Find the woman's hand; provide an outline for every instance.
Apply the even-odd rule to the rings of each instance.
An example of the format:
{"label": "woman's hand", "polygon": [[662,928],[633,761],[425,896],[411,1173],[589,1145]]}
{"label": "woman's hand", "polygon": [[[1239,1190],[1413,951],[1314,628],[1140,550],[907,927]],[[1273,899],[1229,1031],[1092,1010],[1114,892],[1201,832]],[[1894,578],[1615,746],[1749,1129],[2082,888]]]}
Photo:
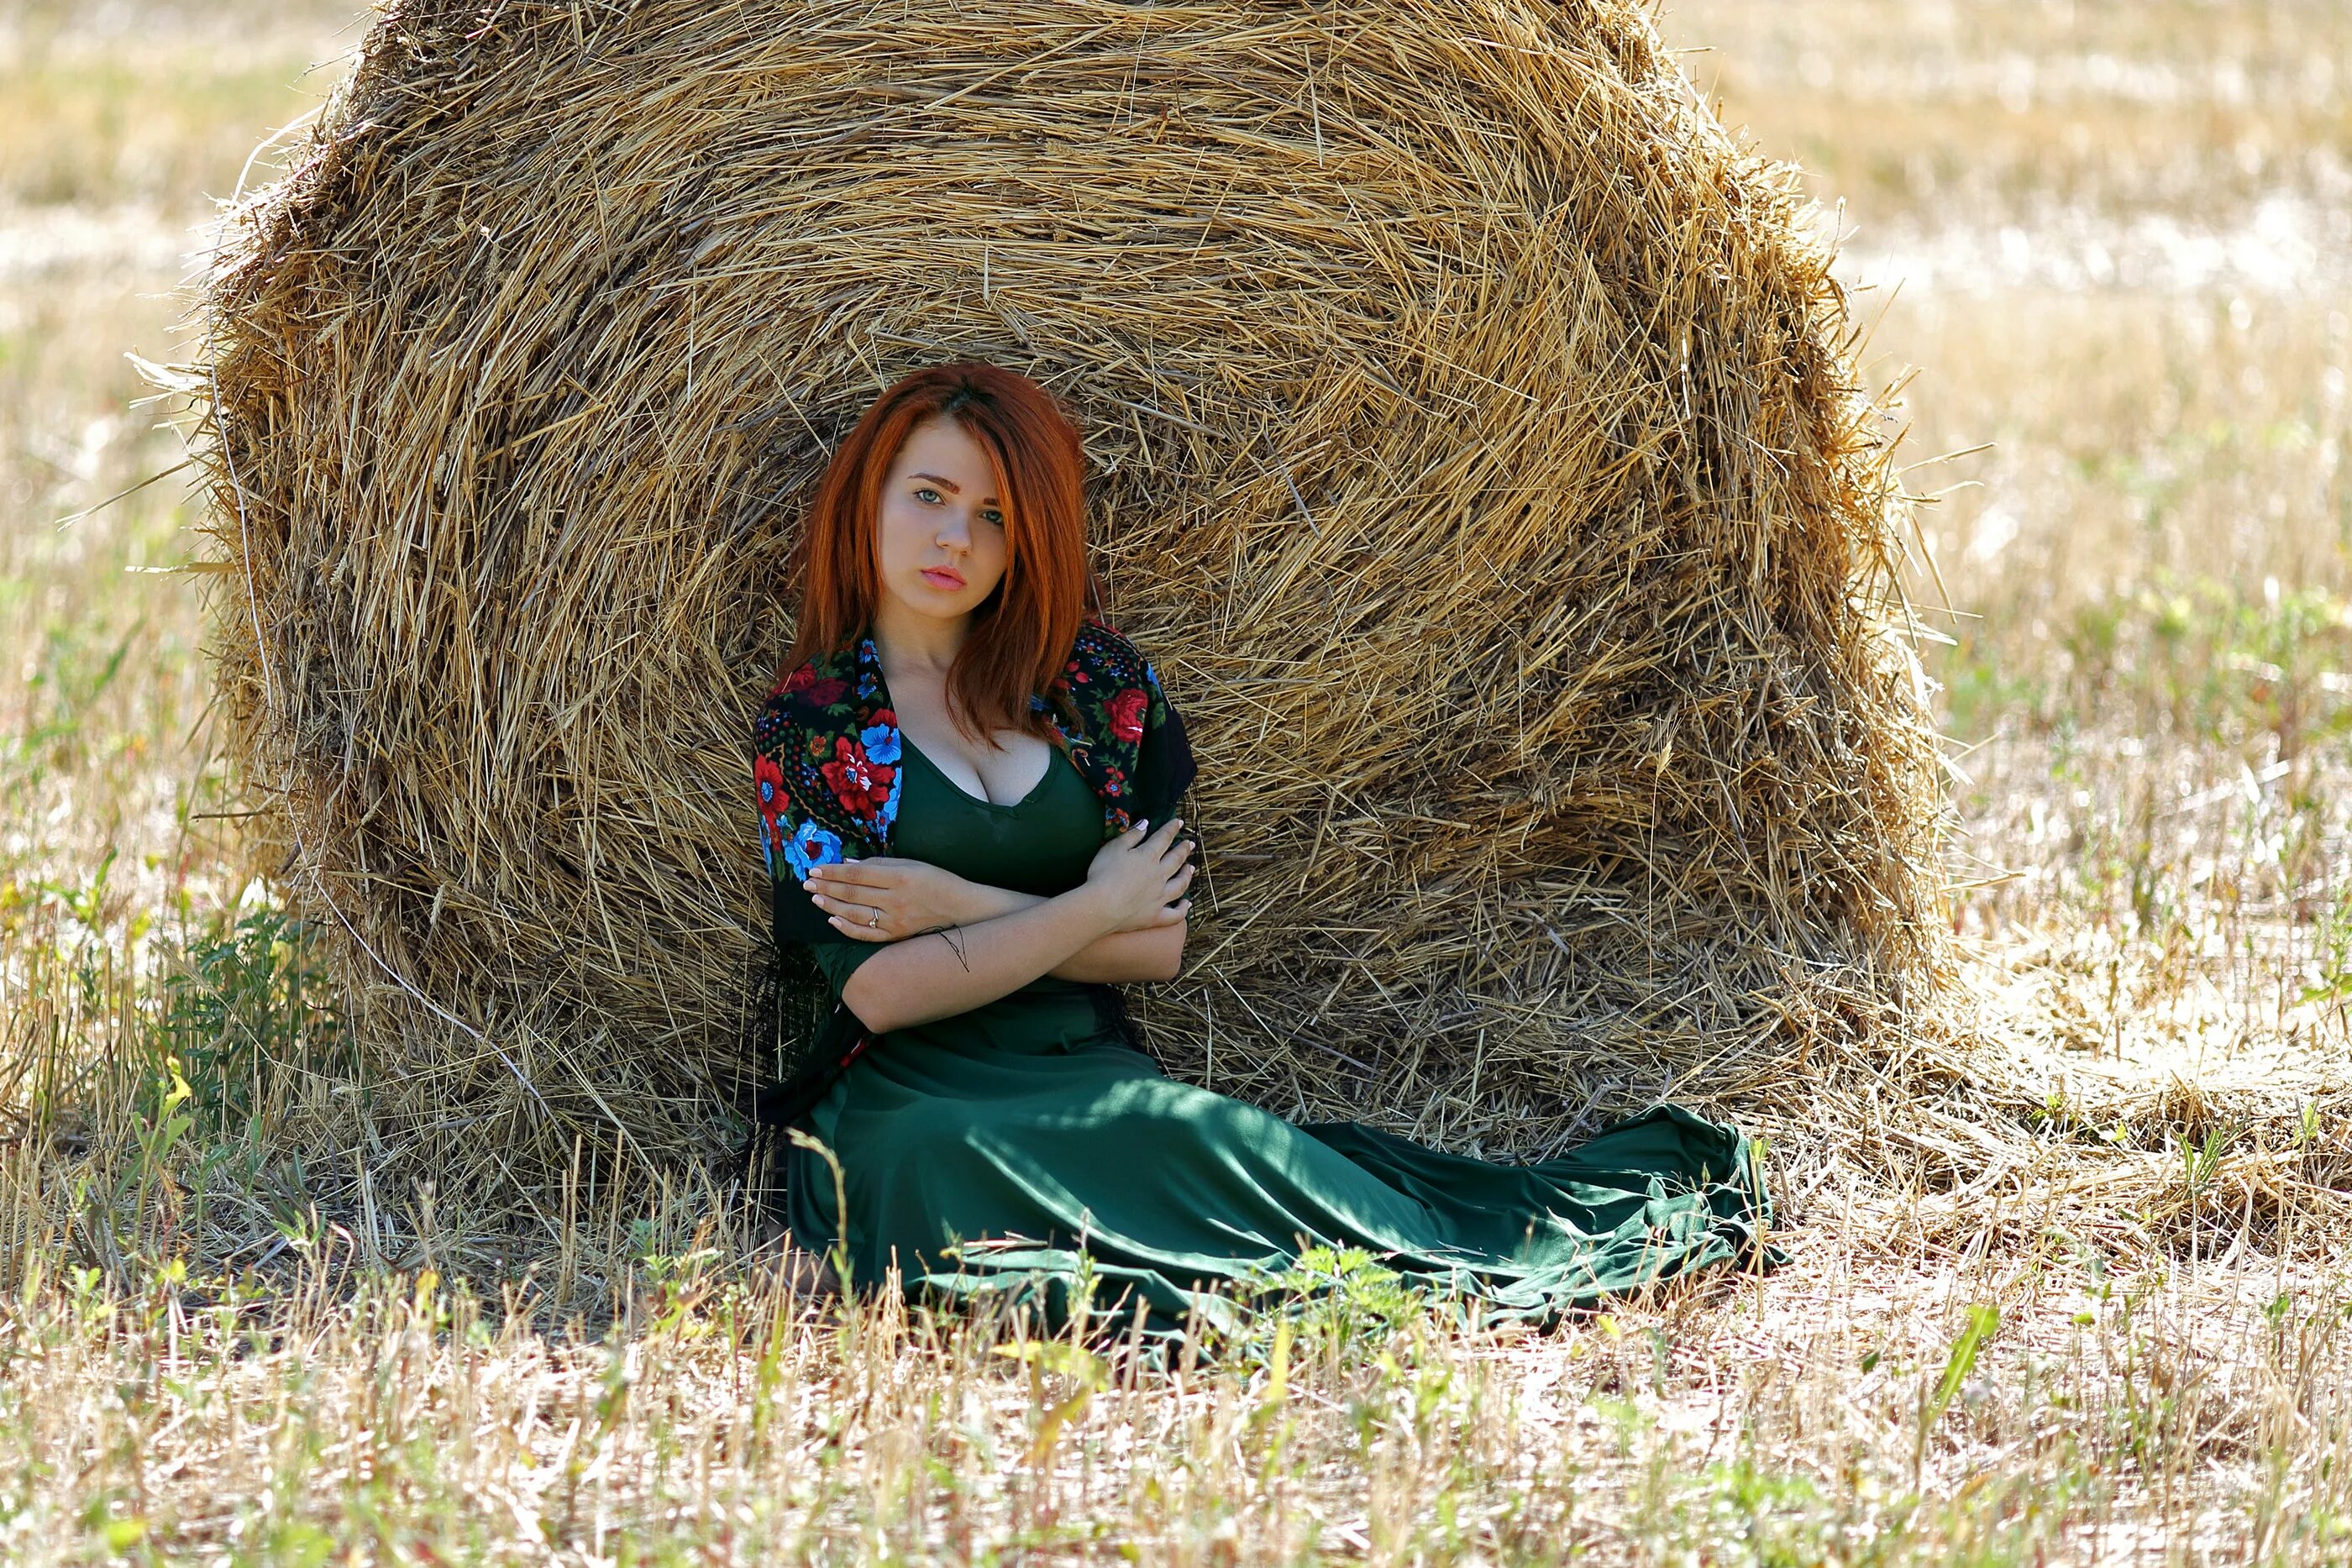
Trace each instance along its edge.
{"label": "woman's hand", "polygon": [[1149,832],[1149,823],[1139,822],[1098,849],[1088,868],[1087,882],[1112,918],[1111,931],[1140,930],[1180,924],[1187,917],[1191,900],[1181,897],[1195,873],[1189,861],[1194,843],[1176,837],[1182,820],[1179,817]]}
{"label": "woman's hand", "polygon": [[961,925],[998,912],[992,909],[977,909],[970,894],[974,885],[940,867],[919,860],[893,857],[872,857],[815,866],[803,884],[836,930],[861,941],[886,943],[941,926]]}

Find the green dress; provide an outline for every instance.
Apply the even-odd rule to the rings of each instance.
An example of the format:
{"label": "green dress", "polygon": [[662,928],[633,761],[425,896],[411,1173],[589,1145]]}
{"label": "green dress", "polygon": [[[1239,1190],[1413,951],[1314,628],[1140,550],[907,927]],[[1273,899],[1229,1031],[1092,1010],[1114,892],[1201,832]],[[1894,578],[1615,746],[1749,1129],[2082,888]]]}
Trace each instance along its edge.
{"label": "green dress", "polygon": [[[1096,1281],[1090,1307],[1130,1333],[1138,1296],[1149,1306],[1141,1332],[1162,1343],[1180,1333],[1189,1307],[1217,1329],[1237,1322],[1232,1300],[1316,1244],[1369,1249],[1378,1264],[1433,1287],[1461,1321],[1469,1296],[1483,1299],[1485,1318],[1549,1322],[1560,1312],[1681,1270],[1751,1255],[1767,1214],[1751,1147],[1740,1134],[1666,1105],[1628,1121],[1560,1156],[1518,1166],[1446,1153],[1358,1122],[1297,1122],[1169,1076],[1099,1017],[1086,987],[1049,976],[965,1013],[881,1035],[795,1124],[821,1139],[839,1159],[847,1213],[844,1233],[831,1170],[813,1149],[786,1145],[787,1224],[796,1243],[815,1251],[845,1240],[854,1289],[881,1281],[895,1260],[908,1299],[1031,1301],[1054,1333],[1066,1323],[1082,1249]],[[903,791],[894,852],[988,884],[1050,896],[1082,883],[1103,832],[1100,803],[1060,753],[1025,799],[1009,807],[974,798],[902,738]],[[814,947],[834,993],[883,946],[845,941]]]}

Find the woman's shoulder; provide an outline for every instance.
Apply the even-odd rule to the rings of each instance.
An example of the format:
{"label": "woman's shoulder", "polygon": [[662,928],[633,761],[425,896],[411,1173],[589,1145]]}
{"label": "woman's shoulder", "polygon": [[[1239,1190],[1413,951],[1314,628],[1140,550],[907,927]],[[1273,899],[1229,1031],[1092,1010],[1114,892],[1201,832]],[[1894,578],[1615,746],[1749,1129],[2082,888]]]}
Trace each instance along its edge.
{"label": "woman's shoulder", "polygon": [[1105,620],[1091,618],[1082,622],[1074,643],[1072,657],[1073,674],[1085,674],[1091,680],[1111,680],[1129,686],[1158,682],[1155,669],[1138,644]]}
{"label": "woman's shoulder", "polygon": [[787,727],[824,727],[838,723],[854,707],[856,683],[856,649],[846,648],[814,656],[782,673],[772,687],[754,723],[755,737],[763,748]]}
{"label": "woman's shoulder", "polygon": [[[1129,807],[1155,820],[1168,813],[1193,777],[1195,768],[1182,720],[1160,686],[1156,670],[1138,644],[1104,621],[1091,619],[1083,624],[1070,666],[1069,694],[1089,732],[1102,745],[1088,749],[1103,764],[1108,782],[1097,784],[1098,793],[1120,793]],[[1118,766],[1108,766],[1111,754],[1118,756]]]}

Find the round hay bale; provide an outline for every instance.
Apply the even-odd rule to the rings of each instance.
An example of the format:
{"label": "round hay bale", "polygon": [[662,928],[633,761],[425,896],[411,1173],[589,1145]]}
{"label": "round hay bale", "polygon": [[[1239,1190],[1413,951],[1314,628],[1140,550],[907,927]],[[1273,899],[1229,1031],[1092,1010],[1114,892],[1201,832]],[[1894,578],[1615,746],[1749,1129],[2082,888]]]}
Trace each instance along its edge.
{"label": "round hay bale", "polygon": [[1088,443],[1091,522],[1114,619],[1154,654],[1204,764],[1194,810],[1207,856],[1185,974],[1139,1009],[1170,1069],[1289,1113],[1373,1118],[1433,1141],[1529,1148],[1662,1093],[1732,1108],[1820,1047],[1853,1059],[1937,977],[1938,766],[1894,589],[1897,508],[1878,411],[1855,387],[1843,301],[1790,172],[1742,152],[1684,81],[1636,5],[1617,0],[1344,0],[1317,8],[1055,0],[997,5],[402,0],[378,20],[288,178],[243,209],[202,303],[223,685],[291,886],[341,935],[385,1117],[411,1116],[409,1155],[453,1168],[497,1149],[516,1175],[594,1123],[649,1151],[701,1136],[739,1071],[766,907],[748,777],[748,727],[791,631],[787,563],[800,508],[835,442],[879,389],[914,365],[973,356],[1021,370],[1063,397]]}

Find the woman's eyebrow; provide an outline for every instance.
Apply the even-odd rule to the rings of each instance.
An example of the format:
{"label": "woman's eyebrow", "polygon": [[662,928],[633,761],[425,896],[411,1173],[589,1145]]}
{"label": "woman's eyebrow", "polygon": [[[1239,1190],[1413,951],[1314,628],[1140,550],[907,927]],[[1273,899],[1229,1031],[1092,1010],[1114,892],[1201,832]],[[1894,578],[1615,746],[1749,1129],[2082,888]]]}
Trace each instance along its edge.
{"label": "woman's eyebrow", "polygon": [[[917,472],[909,475],[909,478],[929,480],[943,486],[951,492],[961,494],[961,487],[952,481],[943,476],[923,472]],[[997,498],[993,497],[982,497],[987,502],[993,503]]]}

